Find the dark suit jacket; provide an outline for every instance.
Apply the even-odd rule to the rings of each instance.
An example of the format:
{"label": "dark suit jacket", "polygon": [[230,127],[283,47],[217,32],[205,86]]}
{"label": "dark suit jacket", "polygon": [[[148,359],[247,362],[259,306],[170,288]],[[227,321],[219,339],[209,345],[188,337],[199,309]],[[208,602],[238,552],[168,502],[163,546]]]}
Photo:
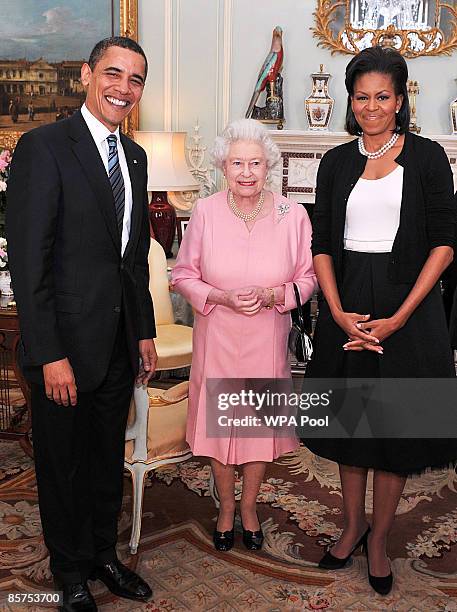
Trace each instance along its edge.
{"label": "dark suit jacket", "polygon": [[79,392],[93,390],[101,383],[107,371],[121,315],[125,314],[128,345],[134,371],[138,369],[138,340],[155,337],[153,306],[148,287],[149,277],[147,256],[150,242],[147,209],[147,162],[144,150],[125,136],[121,136],[131,179],[133,199],[130,238],[123,257],[121,257],[121,239],[117,227],[111,186],[97,147],[82,116],[79,111],[69,119],[32,130],[22,136],[15,150],[8,185],[7,235],[13,287],[19,314],[21,333],[20,360],[26,377],[33,382],[42,382],[42,364],[68,357],[73,368]]}
{"label": "dark suit jacket", "polygon": [[[388,273],[391,280],[398,283],[415,281],[433,247],[442,246],[455,246],[456,209],[453,197],[453,178],[448,159],[443,149],[438,143],[408,132],[405,136],[404,147],[395,161],[404,168],[400,223],[390,256]],[[328,151],[321,160],[318,170],[316,200],[312,218],[313,233],[312,246],[313,255],[326,254],[332,255],[337,283],[341,282],[342,272],[344,233],[347,201],[354,186],[364,171],[367,158],[358,152],[357,139]]]}

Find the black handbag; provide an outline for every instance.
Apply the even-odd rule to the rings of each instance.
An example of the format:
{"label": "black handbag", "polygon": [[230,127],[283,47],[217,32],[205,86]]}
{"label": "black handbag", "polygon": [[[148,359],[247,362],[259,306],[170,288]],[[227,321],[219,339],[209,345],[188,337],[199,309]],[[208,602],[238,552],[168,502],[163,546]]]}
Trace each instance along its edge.
{"label": "black handbag", "polygon": [[295,283],[293,285],[297,307],[291,312],[292,320],[292,327],[289,335],[288,344],[289,349],[299,363],[306,363],[311,360],[313,352],[313,347],[311,338],[307,331],[305,322],[307,318],[304,305],[301,304],[299,291]]}

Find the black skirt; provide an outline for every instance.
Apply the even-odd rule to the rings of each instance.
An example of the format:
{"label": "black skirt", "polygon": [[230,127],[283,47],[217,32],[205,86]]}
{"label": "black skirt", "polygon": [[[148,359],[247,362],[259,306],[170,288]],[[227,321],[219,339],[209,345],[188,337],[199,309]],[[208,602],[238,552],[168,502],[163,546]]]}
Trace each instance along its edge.
{"label": "black skirt", "polygon": [[[455,370],[443,305],[438,284],[436,285],[414,312],[404,327],[382,342],[384,353],[344,351],[342,347],[347,341],[347,336],[334,321],[327,303],[323,298],[319,303],[319,313],[314,338],[314,356],[307,369],[307,378],[428,378],[455,377]],[[401,439],[379,438],[371,439],[304,439],[305,445],[314,453],[344,465],[378,469],[406,475],[421,472],[429,468],[444,467],[457,461],[457,439]],[[408,295],[413,285],[408,283],[400,284],[390,282],[387,276],[389,253],[365,253],[344,251],[343,281],[340,290],[340,297],[344,311],[371,315],[371,319],[387,318],[393,315]]]}

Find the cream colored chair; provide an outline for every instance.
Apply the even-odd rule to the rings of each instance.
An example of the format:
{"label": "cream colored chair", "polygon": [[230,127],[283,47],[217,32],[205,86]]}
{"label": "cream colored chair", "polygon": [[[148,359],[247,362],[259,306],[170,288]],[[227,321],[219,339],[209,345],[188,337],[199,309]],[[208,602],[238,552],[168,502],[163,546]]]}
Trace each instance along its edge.
{"label": "cream colored chair", "polygon": [[137,386],[134,390],[126,432],[125,458],[124,467],[132,474],[133,498],[132,527],[130,542],[131,554],[136,554],[140,538],[145,477],[151,471],[161,466],[184,461],[191,457],[192,453],[185,439],[189,382],[185,381],[167,390]]}
{"label": "cream colored chair", "polygon": [[[149,472],[160,466],[183,461],[193,456],[185,440],[187,409],[188,381],[166,390],[135,386],[126,433],[125,468],[132,474],[133,492],[133,505],[132,530],[130,542],[131,553],[136,554],[140,537],[144,488],[144,479]],[[151,239],[149,255],[150,291],[153,300],[157,335],[155,344],[158,356],[157,371],[177,369],[190,366],[192,357],[192,327],[175,324],[169,289],[166,258],[163,248],[156,240]]]}
{"label": "cream colored chair", "polygon": [[151,238],[149,257],[150,282],[149,287],[153,300],[157,334],[155,344],[158,356],[157,371],[176,369],[190,366],[192,357],[192,328],[188,326],[175,324],[171,300],[169,293],[169,288],[166,257],[162,246],[155,240]]}

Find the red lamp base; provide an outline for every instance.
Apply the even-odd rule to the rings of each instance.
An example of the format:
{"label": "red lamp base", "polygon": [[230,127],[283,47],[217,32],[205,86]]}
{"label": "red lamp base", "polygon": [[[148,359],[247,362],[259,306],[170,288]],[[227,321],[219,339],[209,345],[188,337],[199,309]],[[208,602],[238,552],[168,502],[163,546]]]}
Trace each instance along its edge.
{"label": "red lamp base", "polygon": [[150,222],[153,233],[153,237],[160,243],[164,250],[168,259],[173,257],[172,249],[176,228],[176,213],[174,208],[168,202],[166,192],[152,192],[152,198],[149,207],[149,214]]}

